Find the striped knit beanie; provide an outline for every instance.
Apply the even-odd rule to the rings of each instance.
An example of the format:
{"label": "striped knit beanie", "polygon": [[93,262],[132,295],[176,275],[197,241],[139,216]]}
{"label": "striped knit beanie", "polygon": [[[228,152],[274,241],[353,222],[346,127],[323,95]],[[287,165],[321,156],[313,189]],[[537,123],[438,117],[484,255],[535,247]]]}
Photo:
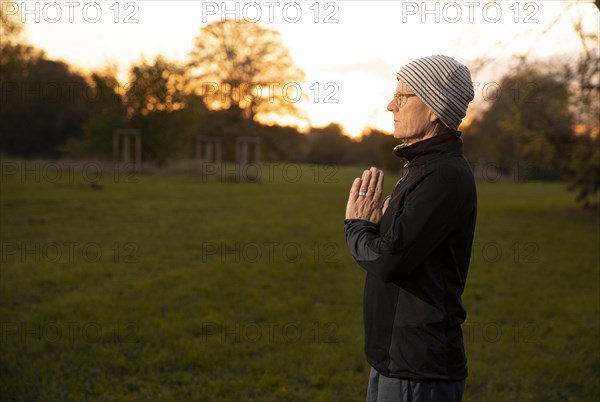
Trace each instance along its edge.
{"label": "striped knit beanie", "polygon": [[466,113],[468,105],[474,98],[474,90],[469,69],[449,56],[441,55],[435,55],[414,60],[403,67],[397,74],[397,79],[405,82],[414,92],[449,129],[457,130]]}

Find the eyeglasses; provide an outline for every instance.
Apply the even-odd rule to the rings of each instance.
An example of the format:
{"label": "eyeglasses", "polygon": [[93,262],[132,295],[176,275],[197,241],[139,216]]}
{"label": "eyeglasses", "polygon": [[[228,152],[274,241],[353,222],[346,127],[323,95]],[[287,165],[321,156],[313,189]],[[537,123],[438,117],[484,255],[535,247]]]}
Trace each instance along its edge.
{"label": "eyeglasses", "polygon": [[399,107],[403,106],[406,103],[408,98],[416,96],[416,94],[404,94],[397,92],[394,95],[395,102],[398,108]]}

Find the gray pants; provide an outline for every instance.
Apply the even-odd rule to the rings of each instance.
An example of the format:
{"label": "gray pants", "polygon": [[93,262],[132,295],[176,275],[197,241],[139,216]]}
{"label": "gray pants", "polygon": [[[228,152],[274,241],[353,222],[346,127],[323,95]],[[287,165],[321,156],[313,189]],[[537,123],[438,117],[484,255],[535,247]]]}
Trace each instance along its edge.
{"label": "gray pants", "polygon": [[461,402],[466,383],[466,380],[454,382],[432,381],[419,381],[394,378],[387,377],[380,374],[373,368],[371,368],[366,401],[369,402]]}

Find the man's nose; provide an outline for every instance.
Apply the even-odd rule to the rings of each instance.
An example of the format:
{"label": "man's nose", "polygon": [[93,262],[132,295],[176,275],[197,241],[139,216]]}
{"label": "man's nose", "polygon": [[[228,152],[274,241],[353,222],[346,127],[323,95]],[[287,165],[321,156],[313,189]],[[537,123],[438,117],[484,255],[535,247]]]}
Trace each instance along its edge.
{"label": "man's nose", "polygon": [[393,100],[389,102],[387,106],[387,110],[391,112],[394,112],[396,109],[397,108],[395,100]]}

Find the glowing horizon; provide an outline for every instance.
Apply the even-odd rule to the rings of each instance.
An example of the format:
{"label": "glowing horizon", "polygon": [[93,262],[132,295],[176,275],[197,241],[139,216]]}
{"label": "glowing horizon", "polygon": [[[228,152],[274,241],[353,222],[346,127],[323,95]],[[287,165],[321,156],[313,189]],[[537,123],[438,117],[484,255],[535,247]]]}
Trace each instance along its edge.
{"label": "glowing horizon", "polygon": [[[356,137],[369,126],[390,133],[393,127],[386,105],[395,86],[395,73],[405,63],[415,58],[433,54],[448,54],[471,68],[477,58],[484,56],[495,58],[496,64],[472,77],[476,83],[476,99],[469,112],[475,113],[483,100],[485,84],[497,82],[513,56],[527,54],[533,59],[569,55],[580,51],[580,42],[572,27],[571,19],[581,15],[584,28],[596,32],[599,25],[598,11],[593,3],[553,2],[350,2],[162,2],[3,2],[1,7],[17,7],[17,13],[25,23],[25,39],[37,48],[44,50],[48,57],[65,61],[74,69],[87,74],[113,64],[117,66],[120,82],[127,82],[128,68],[143,57],[150,61],[160,54],[176,63],[184,63],[202,26],[219,18],[247,18],[280,32],[283,44],[290,52],[297,66],[304,70],[307,81],[301,86],[311,100],[301,106],[308,115],[310,127],[321,127],[331,123],[339,123],[350,137]],[[567,12],[544,37],[539,34],[550,25],[566,4],[572,4]],[[508,40],[507,46],[497,45],[501,40]]]}

